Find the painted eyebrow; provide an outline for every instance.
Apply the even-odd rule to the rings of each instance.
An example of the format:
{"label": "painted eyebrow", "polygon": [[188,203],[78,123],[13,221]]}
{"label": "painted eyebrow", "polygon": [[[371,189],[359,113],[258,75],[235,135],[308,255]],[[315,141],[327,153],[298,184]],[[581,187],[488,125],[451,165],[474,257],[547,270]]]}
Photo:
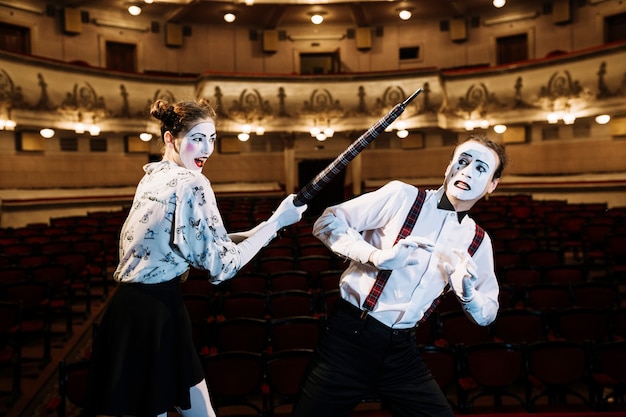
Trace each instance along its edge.
{"label": "painted eyebrow", "polygon": [[216,132],[209,135],[204,134],[206,133],[200,132],[196,132],[192,134],[191,133],[190,137],[196,137],[201,136],[202,138],[206,138],[207,136],[211,139],[216,139],[217,135],[217,133]]}
{"label": "painted eyebrow", "polygon": [[[462,156],[464,156],[469,158],[472,159],[473,159],[473,156],[467,153],[463,152],[459,155]],[[485,165],[488,167],[489,167],[489,164],[484,161],[480,160],[481,159],[476,159],[476,161]]]}

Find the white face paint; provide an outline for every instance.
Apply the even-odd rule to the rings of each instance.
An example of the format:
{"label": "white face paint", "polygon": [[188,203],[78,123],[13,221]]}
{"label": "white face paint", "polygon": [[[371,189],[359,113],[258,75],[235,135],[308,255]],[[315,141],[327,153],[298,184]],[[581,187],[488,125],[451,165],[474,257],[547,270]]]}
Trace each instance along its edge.
{"label": "white face paint", "polygon": [[492,181],[494,173],[498,164],[498,156],[493,150],[478,142],[470,140],[458,146],[451,162],[446,171],[446,177],[445,188],[448,195],[462,201],[477,200],[487,193],[493,191],[498,181]]}
{"label": "white face paint", "polygon": [[180,140],[178,153],[180,158],[180,164],[186,168],[193,171],[201,171],[209,156],[213,153],[216,136],[216,131],[214,121],[207,119],[193,126]]}

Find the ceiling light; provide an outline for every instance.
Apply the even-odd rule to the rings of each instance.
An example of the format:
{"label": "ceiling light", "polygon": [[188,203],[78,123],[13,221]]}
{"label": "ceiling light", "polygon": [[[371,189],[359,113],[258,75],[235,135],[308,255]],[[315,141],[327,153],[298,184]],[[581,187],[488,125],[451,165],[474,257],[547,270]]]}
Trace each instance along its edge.
{"label": "ceiling light", "polygon": [[152,4],[154,0],[144,0],[144,3],[148,4]]}
{"label": "ceiling light", "polygon": [[493,127],[493,128],[496,133],[500,134],[504,133],[507,129],[506,125],[498,124]]}
{"label": "ceiling light", "polygon": [[493,3],[492,3],[494,7],[499,8],[503,7],[506,3],[506,0],[493,0]]}
{"label": "ceiling light", "polygon": [[324,133],[320,133],[315,136],[315,138],[319,141],[325,141],[327,137],[326,136]]}
{"label": "ceiling light", "polygon": [[400,18],[401,19],[406,21],[407,20],[411,18],[412,14],[412,13],[410,10],[406,9],[401,9],[398,14]]}
{"label": "ceiling light", "polygon": [[596,123],[603,125],[603,124],[607,124],[610,120],[610,115],[606,114],[601,114],[603,115],[597,115],[595,119]]}
{"label": "ceiling light", "polygon": [[245,4],[248,6],[250,6],[254,5],[254,0],[245,0]]}
{"label": "ceiling light", "polygon": [[53,137],[55,133],[56,132],[52,129],[48,128],[44,128],[40,130],[40,135],[45,138],[48,139]]}
{"label": "ceiling light", "polygon": [[311,15],[311,21],[312,23],[317,25],[322,23],[324,19],[323,15],[322,14],[318,12]]}
{"label": "ceiling light", "polygon": [[248,141],[250,139],[250,135],[248,133],[242,132],[238,134],[237,137],[239,141],[244,142]]}
{"label": "ceiling light", "polygon": [[405,129],[401,130],[398,130],[396,133],[397,136],[402,139],[406,138],[409,134],[409,131]]}
{"label": "ceiling light", "polygon": [[140,7],[136,5],[132,5],[128,7],[128,11],[130,15],[136,16],[140,15],[142,11]]}
{"label": "ceiling light", "polygon": [[255,131],[255,133],[259,136],[263,136],[265,133],[265,128],[262,126],[258,126]]}
{"label": "ceiling light", "polygon": [[232,12],[226,12],[223,17],[224,19],[227,23],[231,23],[235,21],[236,19],[236,15]]}

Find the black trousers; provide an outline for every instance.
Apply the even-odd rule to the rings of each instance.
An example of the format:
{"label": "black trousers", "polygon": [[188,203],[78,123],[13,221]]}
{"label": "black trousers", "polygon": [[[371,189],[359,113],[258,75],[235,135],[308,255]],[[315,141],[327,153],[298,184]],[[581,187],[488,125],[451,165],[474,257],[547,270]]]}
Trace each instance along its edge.
{"label": "black trousers", "polygon": [[373,395],[379,398],[394,415],[400,417],[455,417],[449,403],[425,364],[417,348],[414,329],[393,330],[369,316],[361,319],[361,311],[346,301],[340,299],[336,303],[300,388],[300,392],[292,413],[292,417],[334,417],[349,416],[353,410],[363,399]]}

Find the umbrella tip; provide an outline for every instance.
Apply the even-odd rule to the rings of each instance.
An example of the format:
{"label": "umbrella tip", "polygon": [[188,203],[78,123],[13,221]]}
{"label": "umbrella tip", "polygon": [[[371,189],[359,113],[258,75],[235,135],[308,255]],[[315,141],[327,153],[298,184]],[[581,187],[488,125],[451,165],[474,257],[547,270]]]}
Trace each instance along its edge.
{"label": "umbrella tip", "polygon": [[423,89],[420,87],[410,96],[403,102],[403,105],[407,105],[408,104],[416,98],[419,94],[423,92]]}

